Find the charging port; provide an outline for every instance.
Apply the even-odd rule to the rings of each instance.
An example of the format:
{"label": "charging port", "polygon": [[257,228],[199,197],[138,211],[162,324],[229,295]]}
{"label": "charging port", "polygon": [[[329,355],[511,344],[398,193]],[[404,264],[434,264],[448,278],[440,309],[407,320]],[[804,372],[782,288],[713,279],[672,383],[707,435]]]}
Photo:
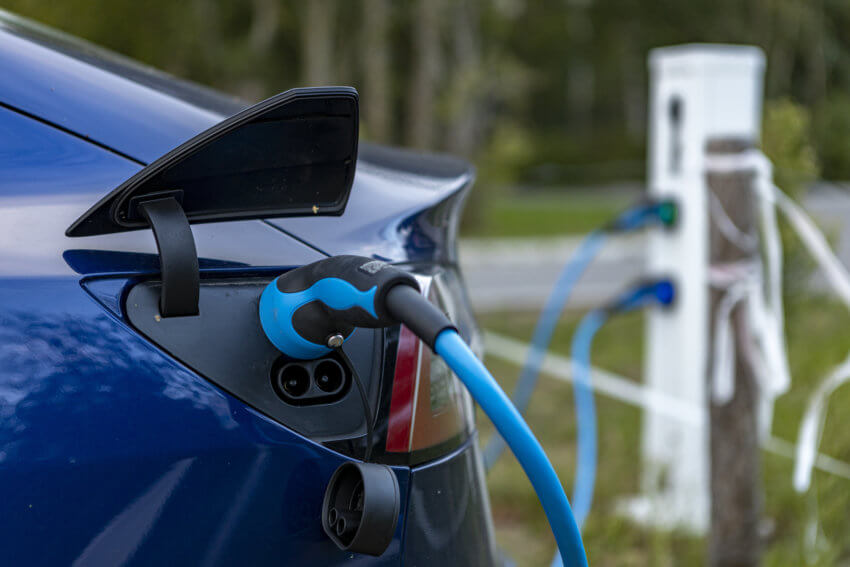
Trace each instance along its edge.
{"label": "charging port", "polygon": [[331,394],[335,394],[344,386],[345,380],[345,373],[341,365],[333,359],[325,359],[317,364],[314,371],[314,376],[317,387],[324,392]]}
{"label": "charging port", "polygon": [[314,361],[297,361],[281,356],[272,367],[270,377],[273,388],[279,398],[287,404],[299,406],[325,404],[334,402],[342,398],[349,389],[351,372],[334,354]]}
{"label": "charging port", "polygon": [[302,365],[292,363],[283,367],[278,374],[278,387],[289,396],[293,398],[298,398],[306,394],[310,387],[311,380],[309,372]]}

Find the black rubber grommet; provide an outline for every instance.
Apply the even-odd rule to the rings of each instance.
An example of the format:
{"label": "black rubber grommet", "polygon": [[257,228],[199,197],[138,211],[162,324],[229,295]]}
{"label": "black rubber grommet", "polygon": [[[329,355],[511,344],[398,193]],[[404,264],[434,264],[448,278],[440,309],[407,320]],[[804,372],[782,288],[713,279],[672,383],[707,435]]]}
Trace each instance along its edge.
{"label": "black rubber grommet", "polygon": [[339,466],[331,478],[326,489],[322,509],[322,523],[325,533],[340,549],[379,557],[385,551],[393,539],[400,509],[400,491],[396,475],[389,466],[372,463],[346,462]]}
{"label": "black rubber grommet", "polygon": [[407,285],[399,284],[391,288],[386,296],[386,308],[391,316],[405,325],[418,337],[433,350],[437,338],[442,331],[449,329],[457,330],[448,317],[422,295],[418,289]]}

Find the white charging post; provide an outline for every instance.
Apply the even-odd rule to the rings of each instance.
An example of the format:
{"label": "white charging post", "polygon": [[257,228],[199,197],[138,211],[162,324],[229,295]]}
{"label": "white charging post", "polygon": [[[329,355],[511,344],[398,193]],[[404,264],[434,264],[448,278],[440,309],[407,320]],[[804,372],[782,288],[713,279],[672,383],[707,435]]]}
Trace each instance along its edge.
{"label": "white charging post", "polygon": [[[759,48],[722,45],[687,45],[655,49],[649,55],[651,86],[649,116],[648,165],[648,193],[654,197],[674,198],[679,206],[678,227],[673,231],[651,231],[648,244],[648,274],[671,276],[676,286],[676,302],[671,310],[648,310],[645,372],[648,388],[679,400],[691,407],[707,408],[706,363],[709,354],[708,213],[705,173],[706,142],[715,139],[739,139],[759,141],[764,57]],[[631,517],[648,524],[683,528],[702,533],[708,528],[710,508],[708,430],[705,417],[707,410],[703,412],[702,426],[689,424],[647,411],[643,423],[643,496],[628,503],[626,509]]]}

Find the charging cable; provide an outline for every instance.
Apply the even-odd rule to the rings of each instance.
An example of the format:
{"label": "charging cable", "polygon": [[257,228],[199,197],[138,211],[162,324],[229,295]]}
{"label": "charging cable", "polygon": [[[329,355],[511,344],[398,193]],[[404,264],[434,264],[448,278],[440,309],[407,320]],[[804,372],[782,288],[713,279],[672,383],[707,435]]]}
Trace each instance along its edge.
{"label": "charging cable", "polygon": [[[593,340],[596,334],[613,315],[630,311],[654,304],[668,306],[674,301],[674,286],[668,279],[639,283],[603,307],[592,310],[583,317],[573,336],[571,354],[573,368],[577,427],[577,466],[572,501],[575,520],[580,530],[590,511],[595,487],[598,438],[595,402],[591,379],[591,349]],[[552,567],[563,567],[561,559],[557,554],[552,563]]]}
{"label": "charging cable", "polygon": [[[678,213],[675,203],[669,200],[660,201],[644,201],[626,210],[605,226],[592,232],[584,238],[575,252],[564,267],[547,299],[534,330],[529,350],[511,399],[521,413],[525,412],[538,382],[540,370],[554,332],[563,310],[577,282],[595,258],[605,243],[607,236],[612,233],[634,231],[657,223],[669,228],[675,225]],[[489,470],[501,456],[505,449],[505,442],[499,435],[492,435],[483,452],[485,469]]]}
{"label": "charging cable", "polygon": [[366,446],[363,461],[368,463],[371,459],[374,442],[374,426],[373,421],[374,417],[365,387],[354,364],[342,348],[340,346],[336,351],[350,370],[354,382],[358,390],[364,414],[366,430]]}
{"label": "charging cable", "polygon": [[[270,283],[262,293],[259,304],[260,321],[267,337],[283,353],[296,358],[316,358],[342,346],[356,327],[379,328],[402,323],[442,358],[461,380],[513,451],[540,499],[556,541],[564,565],[586,567],[587,560],[581,536],[562,486],[542,447],[520,414],[495,380],[462,339],[446,316],[423,296],[413,275],[380,261],[354,256],[337,256],[306,265],[281,275]],[[341,513],[334,507],[327,518],[323,515],[323,526],[331,539],[343,549],[353,549],[351,542],[361,536],[359,530],[350,536]],[[336,476],[344,472],[344,463],[331,480],[325,501],[337,499],[339,492],[331,489]],[[370,553],[380,555],[390,542],[383,536],[379,545],[369,546]],[[366,512],[359,522],[366,522]]]}

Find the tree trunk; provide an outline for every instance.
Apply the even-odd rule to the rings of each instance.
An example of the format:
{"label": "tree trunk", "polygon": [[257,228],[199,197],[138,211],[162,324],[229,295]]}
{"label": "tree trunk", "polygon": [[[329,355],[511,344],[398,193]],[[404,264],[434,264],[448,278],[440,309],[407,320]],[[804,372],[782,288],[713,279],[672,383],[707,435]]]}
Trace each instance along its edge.
{"label": "tree trunk", "polygon": [[280,16],[280,3],[276,0],[252,0],[252,19],[251,26],[249,30],[249,41],[252,49],[257,55],[265,56],[272,45],[278,31]]}
{"label": "tree trunk", "polygon": [[640,137],[645,132],[646,112],[647,105],[645,97],[646,89],[643,72],[644,58],[633,38],[633,29],[626,25],[621,33],[620,44],[620,56],[622,88],[623,115],[627,133],[634,138]]}
{"label": "tree trunk", "polygon": [[334,7],[333,0],[311,0],[306,3],[305,21],[302,30],[302,65],[301,74],[305,86],[318,86],[330,84],[333,79],[332,59],[333,55],[333,33]]}
{"label": "tree trunk", "polygon": [[594,26],[587,7],[576,5],[568,12],[568,42],[564,54],[566,77],[566,109],[569,127],[574,132],[588,133],[593,127],[594,117],[594,102],[596,98],[596,72],[591,54],[597,47],[598,42],[594,40]]}
{"label": "tree trunk", "polygon": [[382,142],[390,142],[391,128],[391,113],[389,86],[389,57],[388,26],[390,6],[387,0],[365,0],[363,4],[363,22],[362,35],[364,70],[363,101],[363,118],[371,139]]}
{"label": "tree trunk", "polygon": [[[714,567],[753,567],[759,565],[762,549],[759,527],[762,511],[762,496],[760,474],[760,452],[757,423],[758,385],[745,350],[750,343],[745,300],[736,305],[731,316],[736,354],[734,373],[734,394],[727,403],[714,403],[709,386],[710,432],[711,522],[709,548],[709,566]],[[709,173],[707,178],[709,193],[714,195],[731,221],[744,233],[755,234],[755,209],[752,170],[730,173]],[[710,230],[710,255],[712,267],[753,260],[758,251],[743,251],[735,244],[726,239],[712,222]],[[708,153],[737,153],[746,149],[739,142],[728,140],[709,143]],[[726,291],[721,289],[712,289],[710,300],[711,326],[713,330],[718,306]],[[711,344],[708,352],[714,352]]]}
{"label": "tree trunk", "polygon": [[435,130],[435,114],[434,110],[436,86],[439,74],[441,60],[439,18],[441,1],[437,0],[417,0],[413,13],[414,19],[412,23],[413,43],[413,73],[410,85],[409,102],[407,118],[407,143],[415,148],[426,149],[433,147]]}
{"label": "tree trunk", "polygon": [[450,97],[449,104],[450,111],[447,132],[446,147],[450,152],[471,158],[480,137],[483,115],[481,104],[484,94],[480,30],[480,6],[476,0],[470,0],[466,2],[458,2],[452,5],[452,43],[454,59],[454,68],[451,73],[452,80],[449,90]]}

